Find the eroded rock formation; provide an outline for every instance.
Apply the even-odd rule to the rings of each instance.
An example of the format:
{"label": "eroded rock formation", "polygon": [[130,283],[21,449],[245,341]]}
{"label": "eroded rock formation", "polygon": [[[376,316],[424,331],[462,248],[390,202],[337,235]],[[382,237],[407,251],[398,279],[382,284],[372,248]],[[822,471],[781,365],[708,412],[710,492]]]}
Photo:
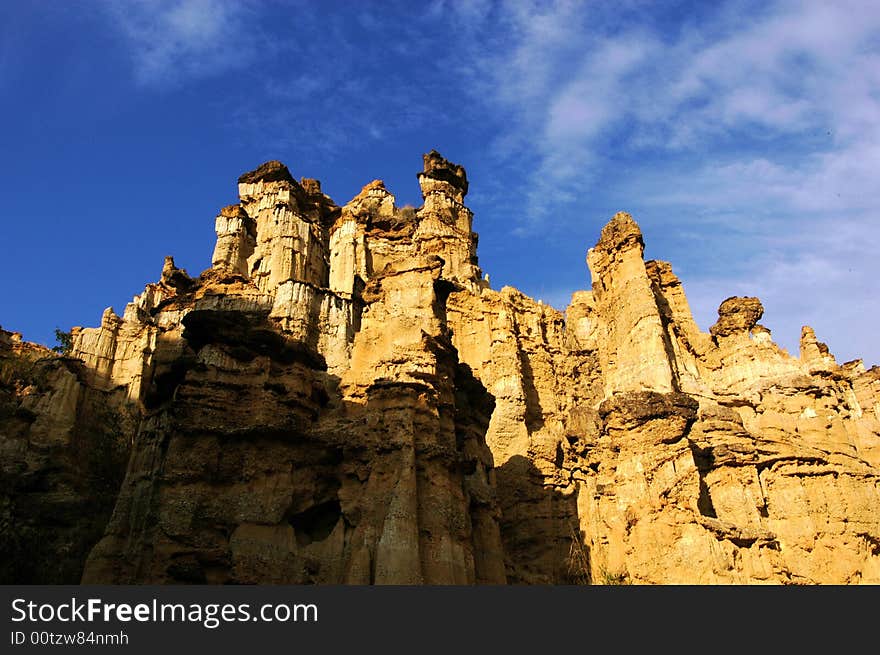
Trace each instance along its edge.
{"label": "eroded rock formation", "polygon": [[[759,321],[764,311],[758,298],[728,298],[708,334],[696,327],[682,287],[668,262],[644,261],[642,232],[629,214],[615,214],[587,255],[592,288],[576,292],[564,314],[509,287],[493,291],[478,266],[465,170],[432,150],[418,175],[423,206],[399,208],[383,181],[375,180],[340,208],[311,179],[297,180],[276,160],[239,177],[240,203],[219,211],[212,267],[194,279],[167,257],[159,280],[133,299],[121,317],[106,309],[99,328],[74,329],[72,351],[62,358],[3,334],[0,355],[7,364],[2,379],[3,535],[9,544],[51,533],[61,509],[94,502],[103,509],[94,515],[103,532],[46,541],[48,549],[70,547],[69,571],[84,567],[82,581],[106,583],[831,583],[880,582],[880,369],[839,363],[805,326],[798,359],[778,348]],[[124,476],[116,457],[102,483],[82,474],[80,435],[99,409],[119,422],[87,443],[94,461],[108,444],[130,456]],[[18,370],[25,359],[41,370],[39,385],[33,370]],[[36,577],[63,581],[49,568]]]}
{"label": "eroded rock formation", "polygon": [[21,335],[0,330],[0,583],[75,584],[80,581],[86,556],[104,531],[116,501],[137,424],[137,414],[128,406],[126,386],[111,389],[94,384],[95,375],[79,359],[56,355],[44,347],[22,341]]}

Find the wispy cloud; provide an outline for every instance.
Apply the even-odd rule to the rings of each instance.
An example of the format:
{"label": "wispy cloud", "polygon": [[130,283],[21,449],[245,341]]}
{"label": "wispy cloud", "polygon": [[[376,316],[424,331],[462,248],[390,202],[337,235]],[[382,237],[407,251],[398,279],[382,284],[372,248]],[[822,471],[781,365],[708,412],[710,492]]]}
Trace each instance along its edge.
{"label": "wispy cloud", "polygon": [[[476,127],[472,116],[465,113],[486,107],[464,88],[472,78],[462,72],[469,62],[460,54],[455,14],[442,2],[426,5],[390,1],[381,5],[365,3],[355,11],[338,11],[306,3],[294,15],[281,11],[272,23],[270,37],[285,54],[261,67],[258,76],[251,76],[249,92],[230,99],[228,111],[223,111],[234,130],[255,144],[271,140],[272,149],[288,152],[292,158],[318,160],[338,166],[340,153],[369,148],[377,159],[406,141],[420,140],[418,155],[442,143],[467,139],[468,131],[481,133],[487,122]],[[491,2],[474,2],[468,11],[479,23],[491,8]],[[418,186],[394,190],[417,199]],[[386,176],[380,169],[368,174]]]}
{"label": "wispy cloud", "polygon": [[[437,41],[422,37],[412,22],[429,17],[430,11],[420,13],[403,3],[397,9],[407,9],[408,20],[397,19],[390,4],[380,7],[366,4],[354,11],[308,3],[262,3],[239,0],[136,0],[126,4],[107,2],[104,6],[131,59],[133,76],[139,84],[153,88],[162,88],[238,72],[229,95],[211,97],[233,133],[253,144],[270,143],[273,151],[306,149],[329,159],[355,141],[376,141],[407,127],[443,120],[443,112],[432,109],[439,95],[431,73],[439,64],[428,56]],[[423,74],[412,64],[425,59]],[[364,38],[365,33],[382,34],[382,38]]]}
{"label": "wispy cloud", "polygon": [[[846,178],[851,189],[857,181],[872,186],[870,171],[875,169],[880,100],[876,93],[880,79],[880,15],[866,3],[782,3],[749,19],[750,7],[738,14],[720,13],[699,26],[671,34],[644,22],[610,34],[603,31],[602,13],[587,4],[555,3],[499,5],[503,16],[491,18],[507,28],[507,45],[490,51],[473,50],[480,74],[487,77],[480,90],[499,113],[509,115],[512,129],[499,140],[512,151],[537,153],[540,178],[560,191],[582,193],[594,182],[611,148],[653,154],[659,150],[697,157],[725,152],[737,165],[768,166],[777,176],[801,172],[825,183]],[[775,138],[810,136],[810,140],[768,156],[754,157]],[[543,214],[539,191],[527,221],[539,225]],[[812,168],[784,158],[791,151],[814,159]]]}
{"label": "wispy cloud", "polygon": [[[728,3],[692,22],[665,23],[661,12],[636,12],[626,21],[614,21],[601,6],[567,2],[498,4],[489,20],[505,27],[505,38],[488,50],[471,49],[480,75],[480,93],[507,124],[493,151],[500,161],[517,167],[528,161],[534,176],[526,195],[518,231],[529,235],[571,229],[580,218],[572,209],[575,200],[614,196],[645,209],[647,231],[660,229],[652,221],[662,220],[665,231],[696,234],[701,248],[686,261],[688,290],[704,328],[711,324],[719,301],[735,293],[759,294],[765,299],[767,321],[788,348],[795,348],[801,323],[813,322],[845,359],[861,353],[880,361],[870,327],[879,317],[877,280],[869,253],[880,243],[876,214],[880,199],[876,173],[880,166],[880,15],[871,2],[834,2]],[[700,265],[699,256],[721,258],[730,265],[723,274]],[[852,312],[848,334],[834,324],[843,307]]]}
{"label": "wispy cloud", "polygon": [[135,78],[139,83],[149,86],[163,86],[174,85],[188,79],[215,75],[250,63],[259,42],[258,34],[248,30],[254,19],[253,6],[234,0],[131,0],[127,2],[107,2],[103,5],[114,29],[124,40],[131,58]]}

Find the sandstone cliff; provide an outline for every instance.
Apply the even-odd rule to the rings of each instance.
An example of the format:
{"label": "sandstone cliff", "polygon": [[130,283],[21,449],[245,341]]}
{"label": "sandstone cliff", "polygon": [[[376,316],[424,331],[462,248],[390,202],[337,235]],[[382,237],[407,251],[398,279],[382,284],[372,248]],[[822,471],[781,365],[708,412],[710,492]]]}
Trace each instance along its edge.
{"label": "sandstone cliff", "polygon": [[31,542],[64,556],[64,574],[42,564],[35,572],[3,571],[6,581],[68,581],[84,567],[82,582],[333,583],[880,583],[880,369],[839,363],[805,326],[797,359],[778,348],[759,321],[764,311],[758,298],[729,298],[720,305],[718,322],[705,334],[692,318],[682,286],[667,262],[644,261],[642,233],[629,214],[615,214],[588,253],[591,289],[576,292],[564,314],[509,287],[493,291],[478,266],[466,171],[432,150],[418,176],[424,204],[402,208],[378,179],[340,208],[311,179],[296,180],[281,162],[269,162],[239,178],[239,203],[218,212],[212,267],[194,279],[167,257],[160,277],[117,315],[108,307],[98,328],[74,329],[72,352],[61,358],[2,332],[0,442],[3,471],[2,538],[13,562]]}

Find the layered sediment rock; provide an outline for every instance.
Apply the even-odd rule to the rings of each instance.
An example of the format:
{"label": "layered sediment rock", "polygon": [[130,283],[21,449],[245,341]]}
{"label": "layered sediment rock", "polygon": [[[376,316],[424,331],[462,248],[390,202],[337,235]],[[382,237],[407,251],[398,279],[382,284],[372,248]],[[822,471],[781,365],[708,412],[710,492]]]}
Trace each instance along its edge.
{"label": "layered sediment rock", "polygon": [[[37,361],[43,383],[33,385],[34,371],[4,372],[2,432],[4,482],[3,529],[24,545],[51,532],[59,498],[69,506],[95,501],[104,509],[95,516],[103,531],[45,543],[70,552],[64,575],[45,568],[40,580],[67,581],[82,566],[84,582],[333,583],[880,583],[880,372],[855,362],[840,365],[807,326],[797,359],[773,344],[758,298],[728,298],[707,334],[695,324],[681,283],[667,262],[644,261],[642,232],[629,214],[615,214],[587,255],[592,288],[576,292],[564,314],[509,287],[492,290],[478,266],[466,171],[431,151],[418,175],[423,206],[399,208],[383,181],[375,180],[341,208],[325,195],[316,180],[296,180],[281,162],[269,162],[239,178],[240,202],[219,211],[212,267],[194,279],[167,258],[160,277],[118,315],[108,308],[98,328],[73,329],[71,352],[64,358],[5,336],[0,351],[5,362]],[[82,475],[73,445],[98,410],[125,419],[118,432],[132,448],[123,482],[118,462],[109,484],[62,485]],[[104,431],[87,443],[95,460],[112,440]]]}

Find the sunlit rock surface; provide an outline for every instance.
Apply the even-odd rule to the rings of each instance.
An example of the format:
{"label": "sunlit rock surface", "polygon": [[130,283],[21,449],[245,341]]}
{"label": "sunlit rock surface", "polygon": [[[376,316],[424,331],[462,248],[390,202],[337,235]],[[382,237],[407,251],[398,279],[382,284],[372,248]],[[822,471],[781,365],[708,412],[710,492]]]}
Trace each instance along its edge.
{"label": "sunlit rock surface", "polygon": [[[758,298],[729,297],[707,334],[695,324],[681,283],[666,262],[643,260],[643,234],[630,214],[615,214],[588,250],[584,285],[563,313],[510,287],[493,290],[479,268],[466,171],[432,150],[418,175],[423,206],[401,208],[380,179],[371,182],[347,204],[338,207],[311,178],[297,181],[283,163],[271,161],[238,178],[240,203],[218,211],[212,267],[195,278],[166,258],[160,275],[118,315],[108,307],[97,328],[73,328],[70,352],[59,355],[0,331],[0,460],[3,484],[0,517],[5,582],[466,584],[481,583],[880,583],[880,370],[838,361],[805,325],[797,358],[780,349],[759,321],[764,311]],[[27,552],[39,553],[32,566],[18,565]]]}

